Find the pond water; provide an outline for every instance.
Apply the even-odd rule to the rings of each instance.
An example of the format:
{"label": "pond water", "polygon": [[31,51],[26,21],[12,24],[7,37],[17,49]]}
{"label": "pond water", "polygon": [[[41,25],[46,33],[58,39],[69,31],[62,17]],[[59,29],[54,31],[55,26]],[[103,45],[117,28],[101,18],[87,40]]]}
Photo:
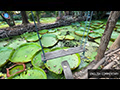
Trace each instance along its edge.
{"label": "pond water", "polygon": [[[66,57],[59,58],[55,60],[47,62],[45,65],[41,60],[40,54],[41,54],[41,47],[39,45],[38,37],[37,36],[36,32],[31,32],[29,33],[27,32],[22,35],[11,37],[13,38],[1,39],[0,42],[0,77],[2,77],[2,75],[6,75],[6,69],[15,64],[13,63],[17,62],[17,59],[20,62],[25,62],[26,68],[26,70],[31,70],[33,67],[40,68],[46,72],[47,78],[50,79],[65,79],[65,77],[62,71],[62,67],[58,65],[62,62],[59,61],[64,58],[69,59],[70,56]],[[85,22],[75,22],[77,23],[72,23],[72,24],[68,26],[64,26],[55,28],[47,29],[39,31],[39,36],[40,34],[41,39],[45,52],[49,52],[61,49],[66,49],[68,48],[80,46],[81,44],[84,45],[84,42],[87,35],[87,30],[89,23],[88,21],[87,23],[87,27],[84,35],[83,42],[82,44],[81,42],[84,30]],[[95,59],[95,57],[97,54],[97,50],[99,46],[101,37],[104,32],[105,27],[106,23],[106,20],[92,20],[91,24],[90,25],[87,42],[86,45],[87,50],[85,53],[85,55],[82,54],[84,53],[79,53],[81,60],[79,60],[79,57],[76,53],[73,57],[72,55],[71,58],[77,58],[74,64],[72,60],[70,60],[69,63],[73,73],[80,70],[88,65],[91,61]],[[110,40],[108,47],[110,46],[117,37],[119,35],[120,29],[120,22],[118,21],[115,27]],[[20,79],[22,77],[22,73],[12,78],[14,78],[16,77]],[[24,56],[23,58],[23,55],[21,53],[29,53]],[[86,57],[82,59],[83,55],[84,56]],[[4,51],[5,55],[3,53]],[[29,76],[31,75],[29,74],[28,74]],[[30,50],[29,48],[30,46]],[[36,48],[40,48],[38,49]],[[9,49],[9,53],[8,51]],[[26,57],[26,61],[25,59]]]}

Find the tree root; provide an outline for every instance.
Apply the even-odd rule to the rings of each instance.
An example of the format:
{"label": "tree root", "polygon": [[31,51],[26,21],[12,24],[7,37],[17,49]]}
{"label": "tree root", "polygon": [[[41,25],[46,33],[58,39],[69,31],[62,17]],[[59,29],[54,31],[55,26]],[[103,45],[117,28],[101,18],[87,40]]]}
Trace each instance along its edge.
{"label": "tree root", "polygon": [[[109,50],[109,53],[108,50],[106,54],[105,52],[105,55],[100,61],[94,60],[86,67],[81,70],[82,71],[76,72],[73,74],[75,79],[88,79],[88,70],[91,69],[96,69],[101,65],[105,66],[101,69],[112,69],[112,66],[116,66],[115,67],[119,65],[120,64],[118,60],[120,60],[120,58],[119,54],[120,48],[113,50]],[[119,68],[118,66],[117,68]]]}

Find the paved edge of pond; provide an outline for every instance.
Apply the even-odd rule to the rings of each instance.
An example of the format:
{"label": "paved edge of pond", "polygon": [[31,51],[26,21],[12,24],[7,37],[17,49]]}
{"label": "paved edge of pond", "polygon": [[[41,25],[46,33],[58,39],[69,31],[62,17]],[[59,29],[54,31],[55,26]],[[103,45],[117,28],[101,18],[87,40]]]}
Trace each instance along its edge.
{"label": "paved edge of pond", "polygon": [[[17,31],[16,29],[12,30],[9,30],[5,28],[4,29],[0,29],[0,39],[9,37],[14,36],[20,35],[26,32],[35,32],[36,30],[35,29],[35,25],[34,24],[28,25],[30,24],[27,25],[22,27],[21,25],[17,26],[14,27],[20,27],[22,28],[17,28]],[[44,24],[38,25],[38,30],[47,29],[56,28],[57,27],[71,25],[71,23],[83,21],[86,19],[84,17],[80,18],[82,17],[78,18],[75,18],[74,20],[74,18],[66,20],[60,20],[54,23],[50,24]]]}

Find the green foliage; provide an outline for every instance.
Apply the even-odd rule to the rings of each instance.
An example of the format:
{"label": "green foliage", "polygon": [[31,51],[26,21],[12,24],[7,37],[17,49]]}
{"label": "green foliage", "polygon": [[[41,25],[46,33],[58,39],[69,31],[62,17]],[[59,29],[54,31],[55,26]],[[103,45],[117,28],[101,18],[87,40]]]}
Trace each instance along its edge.
{"label": "green foliage", "polygon": [[[31,21],[33,21],[32,14],[30,13],[29,12],[28,17],[30,20]],[[36,12],[37,11],[32,11],[34,16],[35,21],[37,21]]]}

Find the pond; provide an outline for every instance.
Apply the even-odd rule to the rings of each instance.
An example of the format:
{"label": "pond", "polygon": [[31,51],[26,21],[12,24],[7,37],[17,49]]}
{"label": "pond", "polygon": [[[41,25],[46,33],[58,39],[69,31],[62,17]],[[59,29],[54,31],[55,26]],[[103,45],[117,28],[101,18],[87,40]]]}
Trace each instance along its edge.
{"label": "pond", "polygon": [[[86,44],[86,48],[87,50],[85,53],[85,58],[81,58],[83,57],[83,53],[79,53],[62,57],[57,58],[55,59],[49,60],[45,63],[44,64],[41,60],[41,56],[40,54],[42,53],[41,48],[39,44],[38,38],[36,32],[31,32],[29,33],[27,32],[21,35],[10,38],[0,40],[0,78],[6,77],[4,78],[7,79],[65,79],[65,78],[61,64],[62,61],[67,60],[73,73],[78,71],[87,66],[91,61],[95,59],[95,57],[97,54],[97,50],[99,46],[101,37],[104,32],[106,23],[107,20],[92,20],[90,26],[88,35],[88,39]],[[40,30],[39,33],[41,40],[42,44],[44,48],[45,53],[63,49],[66,50],[69,48],[73,47],[77,47],[84,44],[85,39],[87,35],[87,31],[89,23],[88,21],[87,26],[84,36],[83,43],[81,43],[82,38],[84,30],[85,22],[83,21],[81,22],[75,22],[68,26],[64,26],[55,28]],[[115,27],[110,40],[108,47],[112,44],[119,34],[120,30],[120,21],[118,21]],[[9,67],[9,74],[13,76],[8,77],[6,73],[7,73],[6,68],[8,69]],[[17,72],[24,69],[23,64],[24,62],[25,66],[25,70],[21,72],[17,73],[15,72]],[[14,65],[16,64],[14,63],[23,63],[19,65],[19,64],[11,68],[10,67]],[[47,23],[49,21],[48,19]],[[54,21],[53,19],[52,23]]]}

